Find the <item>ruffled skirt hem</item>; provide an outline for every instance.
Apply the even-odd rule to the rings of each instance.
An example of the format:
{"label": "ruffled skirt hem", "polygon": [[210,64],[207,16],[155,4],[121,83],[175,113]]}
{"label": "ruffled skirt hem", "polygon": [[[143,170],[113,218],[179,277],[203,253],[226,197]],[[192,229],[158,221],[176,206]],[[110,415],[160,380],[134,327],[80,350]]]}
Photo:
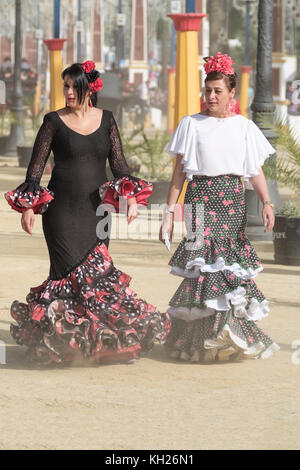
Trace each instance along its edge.
{"label": "ruffled skirt hem", "polygon": [[94,361],[129,360],[137,358],[141,353],[149,351],[155,342],[164,342],[170,327],[168,314],[158,312],[154,306],[139,298],[129,286],[131,277],[115,268],[104,243],[99,243],[89,254],[86,259],[64,278],[57,280],[48,279],[39,286],[31,289],[26,298],[27,304],[14,301],[11,307],[11,314],[18,324],[11,324],[11,334],[18,344],[27,346],[30,359],[46,362],[52,361],[58,363],[69,362],[79,357]]}
{"label": "ruffled skirt hem", "polygon": [[196,320],[189,322],[179,319],[173,318],[171,331],[168,337],[165,345],[171,357],[194,362],[212,362],[225,356],[229,357],[242,359],[251,358],[267,358],[280,349],[278,345],[268,336],[252,321],[235,317],[231,309],[226,312],[208,312],[208,315]]}

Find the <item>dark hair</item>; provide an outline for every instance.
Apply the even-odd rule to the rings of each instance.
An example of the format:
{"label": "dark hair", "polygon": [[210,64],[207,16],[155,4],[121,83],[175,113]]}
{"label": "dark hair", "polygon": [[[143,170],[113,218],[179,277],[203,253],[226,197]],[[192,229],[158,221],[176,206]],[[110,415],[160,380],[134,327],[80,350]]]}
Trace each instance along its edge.
{"label": "dark hair", "polygon": [[[62,75],[62,80],[68,75],[72,81],[74,88],[76,88],[79,103],[81,104],[84,100],[87,93],[91,91],[89,85],[90,82],[94,82],[96,79],[100,77],[100,73],[96,70],[94,70],[88,74],[84,72],[82,68],[80,63],[75,63],[63,70]],[[97,93],[91,93],[90,100],[95,108],[97,104]]]}
{"label": "dark hair", "polygon": [[237,86],[237,80],[238,76],[236,72],[235,73],[231,75],[227,75],[221,72],[215,71],[213,71],[207,75],[205,79],[205,83],[209,81],[218,80],[224,79],[224,80],[229,91],[230,91]]}

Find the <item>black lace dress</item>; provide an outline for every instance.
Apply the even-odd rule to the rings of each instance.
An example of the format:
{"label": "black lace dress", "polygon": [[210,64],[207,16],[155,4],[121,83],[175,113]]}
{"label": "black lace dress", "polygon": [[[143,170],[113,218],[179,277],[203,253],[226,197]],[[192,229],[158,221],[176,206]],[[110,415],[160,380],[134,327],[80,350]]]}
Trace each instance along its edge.
{"label": "black lace dress", "polygon": [[[83,135],[71,130],[55,112],[48,112],[38,133],[24,183],[4,195],[12,208],[20,212],[30,208],[43,217],[43,229],[50,257],[50,275],[40,286],[32,288],[26,298],[27,304],[14,301],[11,307],[11,315],[18,323],[11,325],[11,333],[17,343],[29,346],[29,357],[58,362],[71,361],[79,355],[96,360],[113,359],[129,360],[137,357],[141,351],[148,351],[156,340],[164,341],[170,325],[166,314],[162,314],[144,300],[138,298],[129,286],[130,277],[114,267],[108,251],[108,212],[97,215],[97,209],[102,202],[112,210],[119,211],[119,198],[136,197],[138,204],[145,205],[152,191],[152,184],[131,176],[124,156],[119,132],[112,113],[104,110],[100,127],[91,134]],[[40,187],[40,180],[51,150],[54,154],[55,165],[47,188]],[[114,181],[107,181],[105,169],[108,158]]]}

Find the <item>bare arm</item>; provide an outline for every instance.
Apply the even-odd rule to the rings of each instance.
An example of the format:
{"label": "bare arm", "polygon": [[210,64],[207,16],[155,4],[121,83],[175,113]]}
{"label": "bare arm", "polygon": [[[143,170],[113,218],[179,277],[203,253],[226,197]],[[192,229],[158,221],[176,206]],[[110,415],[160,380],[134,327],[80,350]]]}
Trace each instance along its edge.
{"label": "bare arm", "polygon": [[166,233],[168,232],[170,240],[172,240],[174,221],[174,212],[176,204],[182,190],[183,186],[186,176],[183,170],[184,166],[181,162],[183,156],[178,154],[176,158],[176,164],[173,173],[169,189],[167,201],[167,210],[172,212],[167,212],[164,217],[163,223],[160,229],[159,240],[164,243]]}
{"label": "bare arm", "polygon": [[183,171],[184,166],[181,162],[183,156],[178,154],[176,158],[176,164],[173,173],[169,189],[167,202],[169,210],[173,211],[182,190],[183,185],[186,177],[185,173]]}
{"label": "bare arm", "polygon": [[[263,204],[266,201],[270,201],[270,197],[265,177],[261,167],[259,175],[253,177],[249,179],[257,195]],[[272,208],[269,204],[265,204],[262,210],[262,214],[263,222],[265,227],[265,232],[272,230],[274,225],[275,220],[274,213]]]}
{"label": "bare arm", "polygon": [[270,197],[269,198],[269,193],[265,177],[262,169],[261,167],[259,175],[253,177],[249,179],[257,195],[261,201],[261,202],[268,201]]}

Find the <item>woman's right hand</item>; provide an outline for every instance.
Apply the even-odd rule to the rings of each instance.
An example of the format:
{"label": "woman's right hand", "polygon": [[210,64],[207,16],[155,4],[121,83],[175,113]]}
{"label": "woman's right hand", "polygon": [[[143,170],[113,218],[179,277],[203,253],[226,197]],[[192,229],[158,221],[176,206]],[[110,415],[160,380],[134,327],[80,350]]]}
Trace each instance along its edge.
{"label": "woman's right hand", "polygon": [[164,215],[162,224],[160,229],[159,236],[159,240],[163,243],[165,243],[166,233],[168,233],[170,242],[172,241],[173,232],[174,224],[174,213],[172,212],[169,213],[165,212]]}
{"label": "woman's right hand", "polygon": [[22,229],[31,235],[33,230],[35,216],[34,212],[32,209],[28,209],[22,213],[21,222]]}

